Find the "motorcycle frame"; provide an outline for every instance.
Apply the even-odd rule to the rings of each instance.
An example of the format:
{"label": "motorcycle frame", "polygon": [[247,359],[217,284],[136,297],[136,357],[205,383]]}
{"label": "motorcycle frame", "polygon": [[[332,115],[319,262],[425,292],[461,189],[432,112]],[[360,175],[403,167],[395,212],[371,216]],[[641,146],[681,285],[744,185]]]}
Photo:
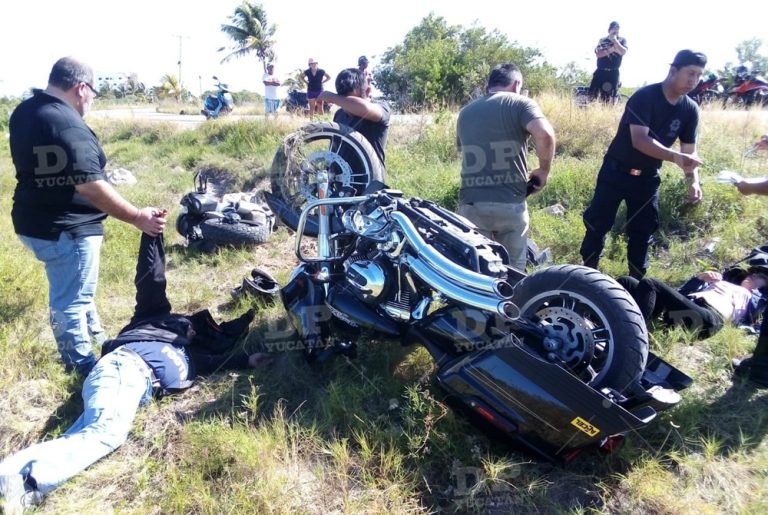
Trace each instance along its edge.
{"label": "motorcycle frame", "polygon": [[[417,320],[400,324],[377,314],[350,294],[330,287],[334,263],[343,261],[348,255],[334,255],[330,231],[331,206],[360,203],[368,199],[368,195],[340,198],[322,198],[327,190],[327,176],[318,173],[319,198],[304,205],[298,221],[295,252],[302,264],[295,270],[289,283],[281,291],[281,298],[300,340],[310,348],[325,345],[335,332],[331,325],[334,320],[339,320],[349,327],[370,327],[392,337],[399,335],[403,345],[419,343],[429,351],[437,365],[436,380],[459,405],[540,458],[556,462],[568,462],[582,449],[589,446],[608,448],[627,433],[644,427],[656,417],[658,406],[647,392],[657,386],[678,391],[690,386],[692,379],[662,359],[650,353],[648,363],[638,383],[626,393],[607,388],[597,391],[558,362],[549,362],[531,351],[542,349],[545,333],[535,322],[524,318],[508,319],[469,306],[453,303]],[[474,318],[479,320],[479,325],[502,322],[517,341],[530,347],[514,344],[495,347],[489,331],[479,331],[459,321]],[[318,257],[305,256],[300,246],[308,218],[312,211],[318,211]],[[472,346],[468,352],[455,352],[458,340]]]}

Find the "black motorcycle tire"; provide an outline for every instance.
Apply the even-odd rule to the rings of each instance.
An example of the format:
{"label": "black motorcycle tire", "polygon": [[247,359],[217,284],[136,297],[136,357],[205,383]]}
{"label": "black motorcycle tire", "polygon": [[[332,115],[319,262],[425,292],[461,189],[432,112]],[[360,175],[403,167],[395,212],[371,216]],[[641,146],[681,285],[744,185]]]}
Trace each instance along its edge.
{"label": "black motorcycle tire", "polygon": [[207,219],[201,223],[200,228],[203,239],[219,245],[227,245],[238,246],[260,244],[265,243],[269,236],[269,227],[266,225],[255,225],[244,223],[231,223],[225,222],[219,219]]}
{"label": "black motorcycle tire", "polygon": [[[335,159],[349,167],[351,172],[350,177],[344,178],[353,191],[345,193],[347,196],[358,195],[362,193],[371,181],[383,181],[385,173],[384,167],[371,145],[365,137],[349,127],[330,122],[319,122],[310,124],[287,136],[275,155],[271,167],[271,185],[272,193],[281,197],[298,213],[305,202],[316,199],[316,195],[308,195],[300,191],[302,180],[306,180],[299,165],[308,162],[301,154],[303,145],[321,142],[327,139],[329,146],[329,152],[335,155]],[[350,152],[355,162],[351,163],[330,147],[345,144],[345,151]],[[341,181],[333,181],[331,185],[331,197],[338,196],[339,191],[345,184]],[[297,162],[296,154],[302,162]],[[311,185],[304,188],[311,189]]]}
{"label": "black motorcycle tire", "polygon": [[[644,320],[636,303],[625,289],[613,279],[591,268],[575,265],[559,265],[540,270],[522,279],[515,287],[512,299],[520,309],[522,316],[528,318],[539,317],[543,324],[562,329],[576,337],[572,340],[577,346],[586,338],[595,342],[595,350],[588,364],[594,372],[585,374],[577,370],[571,370],[593,388],[611,387],[622,393],[640,377],[646,365],[648,353],[648,335]],[[579,357],[577,348],[569,358]],[[585,367],[583,361],[576,366]],[[590,356],[587,351],[581,357]]]}
{"label": "black motorcycle tire", "polygon": [[178,233],[182,236],[186,238],[188,237],[192,229],[192,223],[188,214],[182,212],[177,218],[176,222],[175,227]]}

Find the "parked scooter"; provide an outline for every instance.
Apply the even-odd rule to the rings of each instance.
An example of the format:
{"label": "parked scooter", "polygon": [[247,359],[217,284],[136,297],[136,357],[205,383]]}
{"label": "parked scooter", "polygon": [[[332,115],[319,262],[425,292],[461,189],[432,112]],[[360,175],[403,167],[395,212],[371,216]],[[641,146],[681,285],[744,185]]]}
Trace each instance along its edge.
{"label": "parked scooter", "polygon": [[234,101],[232,96],[228,89],[228,85],[222,82],[215,76],[212,78],[217,81],[216,86],[218,90],[216,95],[211,94],[206,97],[204,101],[204,106],[201,112],[206,118],[206,119],[217,118],[221,115],[229,114],[234,108]]}

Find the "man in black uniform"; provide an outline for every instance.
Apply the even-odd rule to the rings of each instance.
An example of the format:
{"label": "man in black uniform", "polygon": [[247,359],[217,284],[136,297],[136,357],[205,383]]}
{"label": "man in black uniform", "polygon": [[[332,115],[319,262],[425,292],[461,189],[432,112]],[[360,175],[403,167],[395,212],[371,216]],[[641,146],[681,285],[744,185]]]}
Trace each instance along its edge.
{"label": "man in black uniform", "polygon": [[[696,142],[699,113],[698,105],[686,95],[697,85],[706,64],[706,55],[688,50],[681,50],[676,56],[664,81],[641,88],[628,101],[615,136],[608,149],[598,176],[594,195],[583,216],[586,232],[580,251],[585,265],[597,268],[605,237],[612,226],[620,203],[625,200],[627,207],[627,226],[629,275],[639,279],[644,276],[648,265],[648,250],[652,236],[659,226],[659,170],[663,161],[673,162],[685,172],[690,202],[698,202],[702,196],[697,169],[703,163],[696,153]],[[679,138],[680,152],[669,148]]]}
{"label": "man in black uniform", "polygon": [[370,143],[383,164],[385,160],[385,147],[387,141],[391,110],[389,104],[385,102],[375,102],[369,99],[371,86],[366,77],[365,73],[356,68],[348,68],[339,73],[335,81],[336,94],[324,90],[318,98],[337,105],[341,108],[335,112],[333,121],[350,127],[364,136]]}
{"label": "man in black uniform", "polygon": [[153,395],[161,395],[189,388],[198,374],[209,373],[219,369],[254,368],[266,361],[267,355],[259,353],[249,355],[243,352],[224,354],[247,329],[254,315],[251,310],[238,319],[218,325],[206,310],[189,316],[173,314],[166,293],[165,262],[162,236],[152,237],[142,234],[136,274],[136,306],[134,316],[114,340],[107,341],[102,350],[102,356],[86,379],[83,386],[84,412],[63,436],[27,448],[5,458],[0,464],[0,496],[3,513],[22,513],[26,507],[39,503],[42,497],[98,460],[112,452],[125,442],[138,409],[149,402]]}
{"label": "man in black uniform", "polygon": [[609,102],[616,96],[619,82],[619,70],[622,60],[628,49],[626,40],[618,35],[620,27],[618,22],[614,21],[609,24],[608,36],[600,39],[595,49],[595,53],[597,57],[597,68],[593,75],[589,90],[590,97],[594,100],[598,98],[605,102]]}
{"label": "man in black uniform", "polygon": [[59,352],[66,367],[86,376],[96,362],[91,345],[91,337],[100,345],[105,338],[94,303],[98,279],[100,250],[103,237],[103,221],[108,215],[133,225],[140,230],[151,235],[162,233],[166,218],[151,215],[156,209],[149,207],[139,209],[126,200],[107,182],[104,170],[107,160],[96,136],[83,120],[96,95],[91,67],[65,56],[53,65],[46,90],[35,90],[33,96],[20,104],[10,117],[10,148],[18,182],[14,194],[11,215],[15,231],[21,241],[45,266],[49,289],[50,321]]}

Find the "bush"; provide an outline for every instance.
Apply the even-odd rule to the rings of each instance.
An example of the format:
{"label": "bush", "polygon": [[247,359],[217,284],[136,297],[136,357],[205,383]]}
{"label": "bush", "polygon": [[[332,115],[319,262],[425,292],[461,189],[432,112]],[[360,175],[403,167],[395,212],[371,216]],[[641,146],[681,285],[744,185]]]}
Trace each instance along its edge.
{"label": "bush", "polygon": [[20,100],[14,98],[2,97],[0,100],[0,131],[7,131],[10,117],[13,111],[20,102]]}

